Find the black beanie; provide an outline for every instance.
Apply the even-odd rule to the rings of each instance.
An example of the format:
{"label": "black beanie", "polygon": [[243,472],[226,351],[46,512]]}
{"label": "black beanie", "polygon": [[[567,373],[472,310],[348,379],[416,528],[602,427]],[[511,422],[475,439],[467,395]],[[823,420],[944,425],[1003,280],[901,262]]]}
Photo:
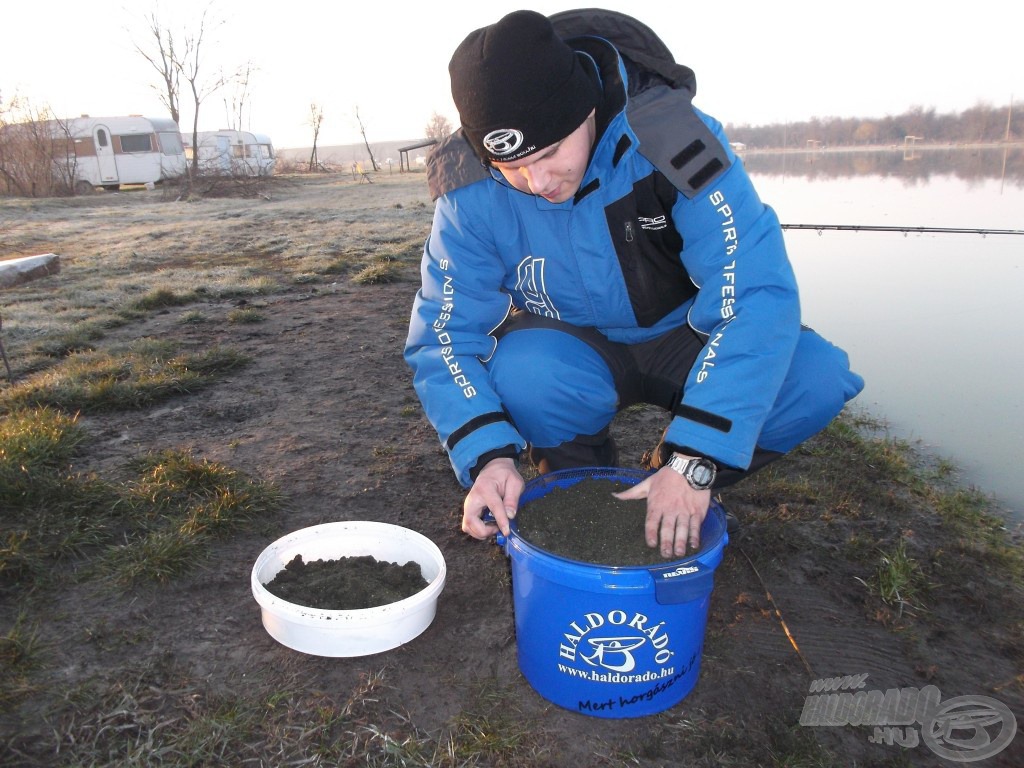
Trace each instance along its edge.
{"label": "black beanie", "polygon": [[477,154],[486,162],[511,162],[556,143],[575,131],[599,101],[597,79],[590,76],[582,54],[578,54],[557,36],[549,20],[537,12],[524,10],[510,13],[494,24],[474,31],[457,48],[449,64],[452,92],[463,130]]}

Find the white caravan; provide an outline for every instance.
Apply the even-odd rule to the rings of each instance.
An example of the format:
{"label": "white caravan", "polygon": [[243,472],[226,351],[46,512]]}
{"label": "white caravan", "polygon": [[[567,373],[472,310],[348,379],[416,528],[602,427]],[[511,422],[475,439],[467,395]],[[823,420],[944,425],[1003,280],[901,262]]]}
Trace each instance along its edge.
{"label": "white caravan", "polygon": [[[230,129],[198,132],[196,137],[199,148],[199,167],[202,174],[237,176],[265,176],[272,175],[276,160],[271,139],[267,135]],[[191,162],[194,152],[191,133],[182,133],[187,161]]]}
{"label": "white caravan", "polygon": [[179,177],[186,171],[185,155],[178,125],[170,119],[134,116],[97,117],[83,116],[78,118],[46,121],[55,140],[66,139],[68,143],[66,162],[59,170],[78,193],[91,191],[95,186],[114,191],[124,185],[156,183]]}

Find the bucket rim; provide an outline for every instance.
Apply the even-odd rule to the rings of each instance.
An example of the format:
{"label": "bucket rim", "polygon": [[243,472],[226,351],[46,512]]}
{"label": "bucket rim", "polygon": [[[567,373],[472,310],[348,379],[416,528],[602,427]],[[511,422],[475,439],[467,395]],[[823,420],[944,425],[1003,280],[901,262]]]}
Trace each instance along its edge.
{"label": "bucket rim", "polygon": [[[634,565],[621,565],[597,563],[568,557],[551,552],[532,543],[518,532],[518,518],[513,518],[509,521],[510,531],[505,540],[506,547],[517,546],[567,564],[601,569],[606,571],[636,573],[682,566],[697,562],[703,563],[702,557],[714,555],[728,543],[727,526],[724,507],[712,497],[701,533],[701,546],[697,552],[685,555],[681,558],[660,560],[656,562]],[[580,481],[590,478],[620,480],[633,485],[654,474],[654,471],[630,468],[606,467],[580,467],[554,471],[534,477],[526,483],[520,497],[520,501],[536,490],[570,480]],[[705,538],[704,529],[712,515],[716,524],[711,526],[710,539]]]}
{"label": "bucket rim", "polygon": [[[250,586],[255,600],[263,609],[272,611],[291,621],[316,625],[325,620],[338,622],[342,625],[350,622],[368,625],[393,621],[397,616],[419,612],[421,605],[428,606],[436,601],[446,582],[447,566],[444,556],[437,544],[423,534],[403,526],[373,521],[337,521],[298,529],[278,538],[266,547],[257,558],[250,572]],[[386,534],[393,538],[405,540],[416,548],[423,559],[409,557],[422,566],[426,560],[438,571],[423,589],[403,599],[378,606],[358,609],[322,609],[290,602],[276,595],[265,586],[261,578],[263,569],[278,553],[279,549],[309,540],[345,534],[369,536]]]}

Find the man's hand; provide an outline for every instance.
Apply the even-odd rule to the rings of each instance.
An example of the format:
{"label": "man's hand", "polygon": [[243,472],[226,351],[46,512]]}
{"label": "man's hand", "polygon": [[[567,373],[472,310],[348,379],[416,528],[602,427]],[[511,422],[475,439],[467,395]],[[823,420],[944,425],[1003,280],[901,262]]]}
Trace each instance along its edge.
{"label": "man's hand", "polygon": [[652,548],[660,546],[660,552],[663,557],[683,557],[687,551],[687,543],[695,551],[700,546],[700,529],[709,509],[711,496],[711,490],[698,491],[692,488],[684,477],[670,468],[663,467],[658,471],[626,491],[615,494],[618,498],[625,500],[647,499],[645,530],[646,544]]}
{"label": "man's hand", "polygon": [[[525,483],[512,458],[497,458],[488,462],[478,475],[464,502],[462,530],[477,539],[484,539],[494,534],[495,524],[505,536],[509,534],[509,520],[515,516]],[[482,520],[484,513],[489,511],[494,516],[495,523],[486,522]]]}

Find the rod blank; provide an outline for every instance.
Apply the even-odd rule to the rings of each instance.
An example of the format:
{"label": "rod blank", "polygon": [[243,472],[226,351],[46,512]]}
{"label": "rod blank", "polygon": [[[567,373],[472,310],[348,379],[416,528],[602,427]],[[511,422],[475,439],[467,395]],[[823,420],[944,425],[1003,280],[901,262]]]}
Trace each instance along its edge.
{"label": "rod blank", "polygon": [[917,233],[959,234],[998,235],[1024,235],[1024,230],[1008,229],[965,228],[945,227],[924,227],[902,226],[810,224],[781,224],[782,229],[824,231],[861,231],[884,232],[899,232],[904,234]]}

